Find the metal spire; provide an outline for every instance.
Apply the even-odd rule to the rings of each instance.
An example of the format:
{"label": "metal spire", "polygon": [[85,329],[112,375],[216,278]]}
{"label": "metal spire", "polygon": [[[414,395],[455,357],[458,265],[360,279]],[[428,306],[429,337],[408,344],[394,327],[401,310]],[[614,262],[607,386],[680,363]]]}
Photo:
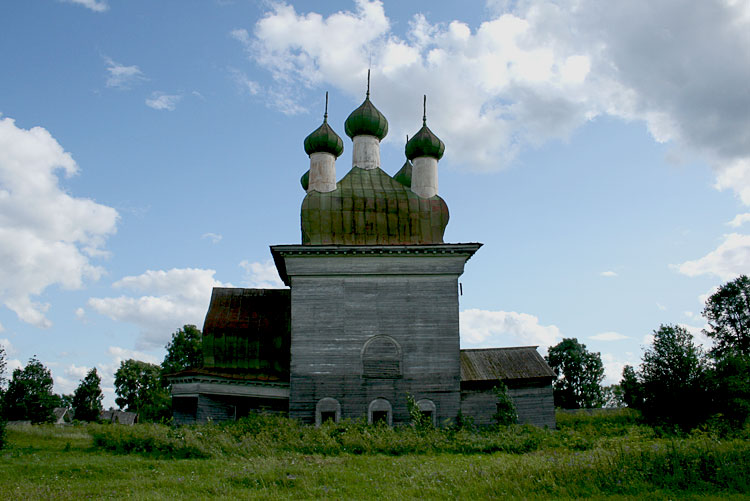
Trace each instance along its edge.
{"label": "metal spire", "polygon": [[328,113],[327,114],[328,104],[328,91],[326,91],[325,96],[325,106],[324,119],[324,123],[327,123],[327,119]]}
{"label": "metal spire", "polygon": [[424,95],[423,98],[423,126],[426,126],[426,95]]}
{"label": "metal spire", "polygon": [[370,70],[368,67],[367,82],[367,89],[366,96],[369,100],[370,92]]}

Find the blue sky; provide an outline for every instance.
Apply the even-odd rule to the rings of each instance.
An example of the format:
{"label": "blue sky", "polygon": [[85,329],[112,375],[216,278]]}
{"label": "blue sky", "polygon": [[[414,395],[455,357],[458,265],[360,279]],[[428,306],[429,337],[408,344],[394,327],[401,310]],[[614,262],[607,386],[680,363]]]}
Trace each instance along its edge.
{"label": "blue sky", "polygon": [[600,2],[490,1],[486,3],[341,1],[322,4],[233,0],[196,1],[40,0],[0,4],[0,337],[12,369],[36,355],[53,371],[57,391],[70,393],[91,366],[102,374],[107,406],[113,403],[112,373],[128,357],[160,363],[170,334],[187,322],[202,326],[212,286],[279,286],[267,246],[299,242],[300,177],[308,167],[302,139],[321,123],[325,91],[330,91],[329,121],[346,143],[336,171],[340,179],[351,167],[351,141],[343,134],[343,121],[364,97],[366,70],[372,67],[372,100],[389,120],[390,131],[382,146],[382,168],[392,175],[402,166],[404,137],[420,128],[422,94],[428,94],[428,125],[447,145],[440,167],[440,193],[452,211],[445,241],[485,243],[462,275],[461,332],[463,347],[539,345],[542,352],[565,337],[576,337],[604,357],[608,383],[617,382],[623,364],[637,364],[653,330],[663,323],[685,324],[704,343],[700,313],[706,293],[750,269],[750,8],[740,1],[705,1],[685,10],[683,1],[633,1],[605,7]]}

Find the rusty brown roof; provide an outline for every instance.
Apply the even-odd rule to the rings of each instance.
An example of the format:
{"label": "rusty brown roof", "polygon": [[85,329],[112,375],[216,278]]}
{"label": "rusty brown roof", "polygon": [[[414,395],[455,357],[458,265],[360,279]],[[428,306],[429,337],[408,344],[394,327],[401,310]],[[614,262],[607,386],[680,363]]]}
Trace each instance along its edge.
{"label": "rusty brown roof", "polygon": [[541,355],[537,351],[536,346],[481,349],[465,349],[460,351],[460,359],[461,381],[515,380],[537,378],[556,377],[554,372]]}
{"label": "rusty brown roof", "polygon": [[210,372],[254,375],[271,380],[288,380],[290,363],[290,348],[291,298],[289,289],[268,289],[214,288],[208,312],[205,320],[202,339],[204,365],[202,369]]}

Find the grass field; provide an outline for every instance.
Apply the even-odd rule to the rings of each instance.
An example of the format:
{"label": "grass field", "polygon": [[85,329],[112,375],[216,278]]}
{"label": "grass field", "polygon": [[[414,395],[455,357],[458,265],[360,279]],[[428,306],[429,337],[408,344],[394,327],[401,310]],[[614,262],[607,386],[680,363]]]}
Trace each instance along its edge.
{"label": "grass field", "polygon": [[375,428],[360,423],[307,427],[282,418],[259,417],[228,424],[177,428],[146,424],[129,427],[109,425],[84,425],[67,427],[39,426],[8,429],[6,448],[0,451],[0,499],[89,499],[96,498],[171,499],[295,499],[314,498],[355,499],[534,498],[695,499],[750,499],[750,440],[747,431],[730,438],[718,438],[706,432],[679,437],[660,437],[651,429],[638,423],[634,414],[625,412],[586,416],[558,415],[558,432],[519,426],[501,430],[431,430]]}

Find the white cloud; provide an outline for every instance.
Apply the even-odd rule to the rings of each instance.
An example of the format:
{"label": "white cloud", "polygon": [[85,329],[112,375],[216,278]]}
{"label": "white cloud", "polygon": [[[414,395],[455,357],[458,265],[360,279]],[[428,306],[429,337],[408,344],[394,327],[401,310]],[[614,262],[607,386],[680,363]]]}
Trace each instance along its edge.
{"label": "white cloud", "polygon": [[216,244],[222,240],[223,236],[219,234],[208,232],[209,233],[205,233],[200,237],[203,239],[207,239],[211,241],[211,243]]}
{"label": "white cloud", "polygon": [[268,260],[264,262],[250,262],[244,259],[239,265],[245,272],[244,281],[249,288],[280,288],[285,287],[279,276],[277,269],[272,260]]}
{"label": "white cloud", "polygon": [[591,339],[599,341],[615,341],[627,339],[631,338],[616,332],[604,332],[588,337]]}
{"label": "white cloud", "polygon": [[657,308],[661,311],[666,311],[667,309],[667,307],[659,303],[656,303]]}
{"label": "white cloud", "polygon": [[243,73],[235,69],[230,69],[230,74],[241,92],[260,99],[268,106],[286,115],[296,115],[305,112],[306,108],[298,103],[299,92],[291,88],[281,90],[273,87],[269,88],[264,87],[256,81],[252,80]]}
{"label": "white cloud", "polygon": [[622,372],[626,364],[637,368],[641,361],[630,352],[616,354],[608,353],[602,353],[601,356],[602,361],[605,371],[605,378],[603,382],[604,385],[619,384],[622,378]]}
{"label": "white cloud", "polygon": [[730,221],[725,224],[735,228],[739,227],[745,223],[750,222],[750,213],[743,213],[736,216]]}
{"label": "white cloud", "polygon": [[730,280],[748,271],[750,267],[750,235],[734,233],[723,236],[724,240],[717,248],[701,258],[671,266],[682,274],[692,277],[702,275],[714,275],[725,281]]}
{"label": "white cloud", "polygon": [[45,314],[50,305],[31,300],[33,296],[39,296],[50,286],[56,285],[69,289],[81,288],[85,279],[97,280],[104,270],[92,263],[91,259],[107,255],[103,248],[106,238],[115,232],[118,215],[114,209],[84,198],[75,198],[60,187],[58,175],[60,171],[67,177],[78,174],[78,167],[70,154],[43,128],[35,127],[29,130],[18,128],[11,118],[0,119],[0,301],[23,321],[41,327],[51,326]]}
{"label": "white cloud", "polygon": [[109,346],[108,352],[113,358],[117,368],[121,362],[131,359],[138,360],[154,364],[158,364],[162,362],[152,355],[141,351],[133,350],[115,346]]}
{"label": "white cloud", "polygon": [[201,326],[205,317],[213,287],[226,287],[232,285],[221,283],[214,278],[215,271],[208,269],[176,269],[155,271],[149,270],[139,276],[127,276],[112,285],[116,288],[125,289],[144,294],[140,296],[123,296],[104,298],[90,298],[87,304],[90,308],[116,321],[128,322],[140,326],[139,348],[152,348],[163,347],[171,338],[171,334],[184,325],[191,324]]}
{"label": "white cloud", "polygon": [[499,347],[525,345],[536,345],[545,351],[548,347],[557,343],[561,337],[559,329],[553,325],[546,326],[540,325],[538,317],[524,313],[470,309],[460,312],[460,323],[461,345],[467,347]]}
{"label": "white cloud", "polygon": [[18,352],[9,339],[5,338],[1,338],[0,341],[0,345],[4,348],[6,356],[14,355]]}
{"label": "white cloud", "polygon": [[81,5],[95,12],[103,12],[108,11],[109,7],[106,1],[102,0],[63,0],[71,3]]}
{"label": "white cloud", "polygon": [[153,92],[150,98],[145,99],[146,105],[156,110],[161,110],[174,111],[178,102],[182,99],[182,95],[171,95],[160,92]]}
{"label": "white cloud", "polygon": [[600,273],[600,276],[607,277],[617,277],[618,275],[616,272],[612,271],[605,271]]}
{"label": "white cloud", "polygon": [[358,0],[351,11],[340,11],[327,16],[297,12],[294,7],[277,1],[249,32],[239,28],[230,34],[244,46],[252,60],[272,73],[275,88],[291,102],[307,102],[304,88],[335,87],[357,100],[362,100],[366,71],[372,58],[373,81],[372,100],[390,120],[393,139],[418,129],[422,93],[428,93],[428,120],[431,127],[448,145],[445,158],[478,169],[499,169],[511,162],[519,150],[557,138],[564,138],[591,118],[602,115],[644,122],[657,142],[674,142],[674,149],[706,160],[717,169],[717,188],[733,190],[750,206],[750,113],[750,95],[746,90],[750,75],[750,20],[743,2],[713,1],[686,10],[681,0],[636,0],[609,5],[593,0],[574,2],[493,0],[487,5],[492,17],[473,29],[460,21],[435,24],[419,13],[409,23],[402,37],[395,33],[381,1]]}
{"label": "white cloud", "polygon": [[108,74],[106,82],[107,87],[122,89],[124,90],[129,89],[134,85],[146,79],[139,67],[135,65],[127,66],[119,64],[110,58],[105,56],[104,59],[107,66],[106,70]]}

